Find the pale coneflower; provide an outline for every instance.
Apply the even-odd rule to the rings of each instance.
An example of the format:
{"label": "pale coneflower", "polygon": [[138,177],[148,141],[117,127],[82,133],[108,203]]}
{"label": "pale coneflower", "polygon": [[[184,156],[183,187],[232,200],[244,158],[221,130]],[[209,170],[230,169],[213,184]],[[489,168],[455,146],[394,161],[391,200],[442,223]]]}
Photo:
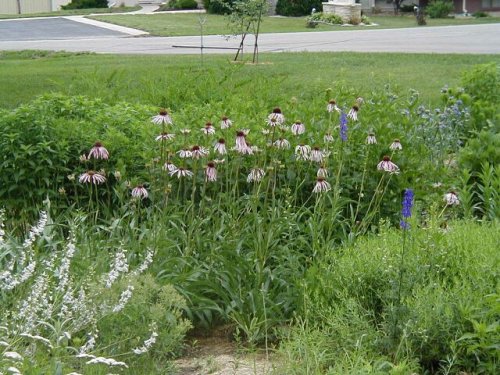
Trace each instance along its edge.
{"label": "pale coneflower", "polygon": [[166,162],[163,166],[163,170],[164,170],[168,172],[170,172],[177,169],[177,168],[174,164],[170,162]]}
{"label": "pale coneflower", "polygon": [[287,140],[283,138],[279,138],[274,142],[274,146],[279,149],[289,149],[290,147],[290,142]]}
{"label": "pale coneflower", "polygon": [[191,150],[187,149],[184,149],[180,150],[176,153],[178,154],[180,158],[188,158],[192,156],[192,154]]}
{"label": "pale coneflower", "polygon": [[444,195],[444,200],[446,203],[446,204],[450,206],[455,205],[459,205],[460,203],[460,201],[456,193],[452,191],[449,192]]}
{"label": "pale coneflower", "polygon": [[296,159],[298,160],[302,160],[306,161],[310,159],[311,147],[308,145],[302,144],[300,144],[295,147],[295,151]]}
{"label": "pale coneflower", "polygon": [[291,131],[293,135],[299,135],[304,133],[305,131],[305,126],[302,122],[297,120],[291,127]]}
{"label": "pale coneflower", "polygon": [[323,166],[322,166],[318,169],[317,173],[317,177],[320,178],[327,178],[328,176],[328,170]]}
{"label": "pale coneflower", "polygon": [[228,117],[224,116],[221,119],[221,121],[220,126],[222,130],[224,130],[230,128],[232,126],[232,122]]}
{"label": "pale coneflower", "polygon": [[105,147],[103,146],[101,142],[96,142],[90,151],[87,158],[90,159],[92,158],[97,159],[102,159],[107,160],[109,157],[109,153]]}
{"label": "pale coneflower", "polygon": [[330,143],[334,141],[334,138],[332,134],[333,133],[327,132],[324,136],[323,138],[325,143]]}
{"label": "pale coneflower", "polygon": [[332,100],[329,101],[327,107],[327,111],[330,113],[335,112],[333,111],[340,112],[340,108],[337,106],[336,101],[332,99]]}
{"label": "pale coneflower", "polygon": [[205,180],[208,182],[213,182],[217,181],[217,171],[215,167],[215,163],[213,162],[209,162],[206,167],[205,170]]}
{"label": "pale coneflower", "polygon": [[324,154],[319,147],[316,146],[312,148],[309,159],[314,162],[322,163],[323,162]]}
{"label": "pale coneflower", "polygon": [[399,139],[395,139],[391,144],[389,148],[394,151],[401,150],[402,150],[402,144],[401,144]]}
{"label": "pale coneflower", "polygon": [[97,185],[100,184],[104,183],[106,181],[106,177],[103,175],[97,172],[90,170],[79,176],[79,182],[82,183],[88,183]]}
{"label": "pale coneflower", "polygon": [[378,163],[377,168],[379,170],[387,172],[396,173],[399,171],[399,167],[391,161],[390,157],[386,155],[380,163]]}
{"label": "pale coneflower", "polygon": [[162,109],[157,115],[152,117],[151,120],[152,123],[158,125],[172,125],[172,119],[168,113],[166,109]]}
{"label": "pale coneflower", "polygon": [[366,143],[370,145],[375,144],[377,144],[377,141],[374,133],[369,133],[366,139]]}
{"label": "pale coneflower", "polygon": [[191,157],[194,159],[198,159],[207,156],[209,152],[208,151],[207,149],[201,146],[196,145],[191,148]]}
{"label": "pale coneflower", "polygon": [[132,189],[131,194],[133,198],[144,199],[148,198],[148,192],[146,188],[141,184]]}
{"label": "pale coneflower", "polygon": [[354,105],[350,110],[347,115],[347,117],[354,121],[357,121],[358,119],[358,115],[359,107],[356,105]]}
{"label": "pale coneflower", "polygon": [[246,141],[246,137],[247,133],[244,130],[240,130],[236,132],[235,150],[240,153],[245,154],[252,154],[253,152],[252,150],[249,146]]}
{"label": "pale coneflower", "polygon": [[205,124],[205,127],[200,130],[206,135],[211,135],[215,134],[215,128],[210,121]]}
{"label": "pale coneflower", "polygon": [[263,169],[259,168],[252,168],[247,178],[247,182],[260,182],[264,176],[265,175],[265,171]]}
{"label": "pale coneflower", "polygon": [[227,148],[226,150],[225,140],[222,138],[221,138],[215,143],[214,148],[214,149],[219,155],[223,155],[227,154]]}
{"label": "pale coneflower", "polygon": [[154,139],[157,141],[162,141],[173,140],[171,139],[175,138],[175,134],[171,133],[163,132]]}
{"label": "pale coneflower", "polygon": [[274,108],[272,113],[268,115],[267,123],[271,126],[275,126],[281,124],[283,124],[285,120],[284,116],[282,113],[281,109],[279,107],[275,107],[277,108]]}
{"label": "pale coneflower", "polygon": [[326,192],[331,190],[331,185],[322,177],[318,177],[314,188],[313,189],[313,193],[319,193]]}
{"label": "pale coneflower", "polygon": [[159,113],[151,118],[151,120],[154,124],[161,125],[172,125],[172,120],[167,110],[163,109],[161,109]]}
{"label": "pale coneflower", "polygon": [[187,169],[183,168],[176,168],[170,171],[169,170],[169,175],[172,176],[174,176],[180,179],[182,177],[191,177],[193,176],[193,172]]}

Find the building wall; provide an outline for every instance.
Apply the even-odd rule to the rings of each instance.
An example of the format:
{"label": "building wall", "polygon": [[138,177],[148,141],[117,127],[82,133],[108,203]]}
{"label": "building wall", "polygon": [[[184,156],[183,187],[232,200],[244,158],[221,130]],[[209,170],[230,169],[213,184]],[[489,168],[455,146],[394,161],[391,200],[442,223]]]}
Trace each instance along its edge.
{"label": "building wall", "polygon": [[[20,13],[23,14],[33,13],[48,12],[55,10],[59,10],[61,5],[64,5],[70,2],[72,0],[19,0],[20,9]],[[18,4],[18,0],[0,0],[0,14],[19,14]]]}

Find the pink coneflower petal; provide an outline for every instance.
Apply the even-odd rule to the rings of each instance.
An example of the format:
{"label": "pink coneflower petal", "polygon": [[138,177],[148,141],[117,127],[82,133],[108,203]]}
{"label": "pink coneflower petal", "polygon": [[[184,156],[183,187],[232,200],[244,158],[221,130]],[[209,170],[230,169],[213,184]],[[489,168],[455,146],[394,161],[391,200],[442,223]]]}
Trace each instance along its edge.
{"label": "pink coneflower petal", "polygon": [[164,141],[171,140],[175,138],[175,134],[171,133],[169,133],[163,132],[154,139],[157,141]]}
{"label": "pink coneflower petal", "polygon": [[339,112],[340,112],[340,108],[337,106],[336,101],[332,99],[333,100],[330,100],[327,106],[327,111],[330,113],[334,111]]}
{"label": "pink coneflower petal", "polygon": [[296,159],[306,161],[310,159],[311,149],[312,148],[308,145],[301,144],[295,147],[295,151]]}
{"label": "pink coneflower petal", "polygon": [[174,164],[170,162],[166,162],[163,167],[163,171],[164,170],[168,172],[170,172],[177,169],[177,168]]}
{"label": "pink coneflower petal", "polygon": [[366,143],[370,145],[371,144],[377,144],[377,141],[374,133],[369,133],[366,139]]}
{"label": "pink coneflower petal", "polygon": [[168,112],[164,109],[162,109],[159,113],[151,118],[151,120],[154,124],[161,125],[165,124],[170,125],[172,124],[172,120]]}
{"label": "pink coneflower petal", "polygon": [[194,173],[189,170],[184,168],[176,168],[169,172],[170,177],[171,176],[174,176],[180,179],[182,177],[192,177]]}
{"label": "pink coneflower petal", "polygon": [[215,134],[215,128],[210,121],[205,124],[205,127],[200,130],[206,135],[211,135]]}
{"label": "pink coneflower petal", "polygon": [[109,158],[109,154],[107,150],[102,144],[101,142],[96,142],[90,151],[87,158],[89,159],[93,158],[96,159],[102,159],[106,160]]}
{"label": "pink coneflower petal", "polygon": [[317,172],[317,177],[320,178],[327,178],[328,176],[328,170],[324,167],[320,167]]}
{"label": "pink coneflower petal", "polygon": [[229,117],[223,116],[221,120],[221,124],[220,125],[223,130],[230,128],[232,125],[232,121],[228,118]]}
{"label": "pink coneflower petal", "polygon": [[445,201],[447,205],[459,205],[460,203],[460,201],[456,193],[452,191],[450,192],[445,194],[444,197],[444,201]]}
{"label": "pink coneflower petal", "polygon": [[383,171],[392,173],[396,173],[399,171],[399,167],[391,161],[389,156],[384,156],[382,161],[377,165],[377,169]]}
{"label": "pink coneflower petal", "polygon": [[217,181],[217,171],[215,167],[215,163],[213,162],[209,162],[208,164],[207,162],[207,167],[205,169],[205,180],[208,182],[213,182]]}
{"label": "pink coneflower petal", "polygon": [[227,148],[226,150],[225,140],[222,138],[221,138],[215,143],[214,148],[214,149],[219,155],[223,155],[227,154]]}
{"label": "pink coneflower petal", "polygon": [[268,115],[268,117],[267,121],[268,125],[273,126],[279,125],[284,123],[285,119],[280,108],[279,107],[275,107],[277,108],[274,108],[272,113]]}
{"label": "pink coneflower petal", "polygon": [[318,147],[313,147],[310,154],[309,159],[314,162],[322,163],[325,155],[324,156],[324,152]]}
{"label": "pink coneflower petal", "polygon": [[198,159],[207,156],[209,153],[207,149],[201,146],[196,145],[191,148],[191,157],[194,159]]}
{"label": "pink coneflower petal", "polygon": [[350,110],[348,113],[347,117],[354,121],[357,121],[358,119],[358,115],[359,107],[356,105],[354,105]]}
{"label": "pink coneflower petal", "polygon": [[314,188],[313,189],[313,193],[319,193],[326,192],[331,190],[331,185],[322,177],[318,177]]}
{"label": "pink coneflower petal", "polygon": [[146,188],[142,185],[138,185],[138,186],[133,189],[132,188],[131,194],[133,198],[145,199],[148,198],[148,192]]}
{"label": "pink coneflower petal", "polygon": [[184,149],[177,151],[177,155],[178,154],[180,158],[187,158],[192,157],[192,153],[191,150],[187,149]]}
{"label": "pink coneflower petal", "polygon": [[399,139],[395,139],[392,143],[389,148],[392,150],[396,151],[398,150],[402,150],[402,144],[401,144]]}
{"label": "pink coneflower petal", "polygon": [[334,141],[334,139],[333,135],[329,132],[325,134],[323,139],[324,139],[325,144],[326,143],[330,143]]}
{"label": "pink coneflower petal", "polygon": [[259,168],[252,168],[247,178],[247,182],[260,182],[264,176],[265,175],[265,171],[263,169]]}
{"label": "pink coneflower petal", "polygon": [[296,121],[291,127],[291,131],[293,135],[299,135],[304,133],[305,131],[305,125],[300,121]]}
{"label": "pink coneflower petal", "polygon": [[92,184],[97,185],[104,183],[106,181],[106,177],[102,174],[99,173],[91,170],[89,170],[79,176],[79,182],[82,183],[88,183]]}
{"label": "pink coneflower petal", "polygon": [[280,138],[274,142],[274,146],[279,149],[289,149],[290,147],[290,142],[287,140],[283,138]]}

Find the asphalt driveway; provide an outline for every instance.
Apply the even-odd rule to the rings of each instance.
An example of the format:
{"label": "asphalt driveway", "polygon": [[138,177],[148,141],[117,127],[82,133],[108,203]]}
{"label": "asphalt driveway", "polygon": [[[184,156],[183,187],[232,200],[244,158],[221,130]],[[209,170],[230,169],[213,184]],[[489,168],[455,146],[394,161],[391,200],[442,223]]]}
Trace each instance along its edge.
{"label": "asphalt driveway", "polygon": [[128,34],[89,24],[74,21],[67,18],[36,18],[34,19],[10,20],[4,20],[0,22],[0,41],[10,41],[14,42],[19,41],[58,40],[106,37],[120,37]]}

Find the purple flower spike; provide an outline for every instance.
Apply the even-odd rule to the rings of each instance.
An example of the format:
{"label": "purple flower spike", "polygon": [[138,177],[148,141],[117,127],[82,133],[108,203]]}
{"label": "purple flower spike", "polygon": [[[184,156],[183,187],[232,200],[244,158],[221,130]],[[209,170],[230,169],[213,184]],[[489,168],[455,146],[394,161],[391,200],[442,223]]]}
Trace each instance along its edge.
{"label": "purple flower spike", "polygon": [[340,136],[342,141],[345,142],[347,141],[347,130],[348,130],[347,126],[348,120],[346,115],[343,111],[340,116]]}

